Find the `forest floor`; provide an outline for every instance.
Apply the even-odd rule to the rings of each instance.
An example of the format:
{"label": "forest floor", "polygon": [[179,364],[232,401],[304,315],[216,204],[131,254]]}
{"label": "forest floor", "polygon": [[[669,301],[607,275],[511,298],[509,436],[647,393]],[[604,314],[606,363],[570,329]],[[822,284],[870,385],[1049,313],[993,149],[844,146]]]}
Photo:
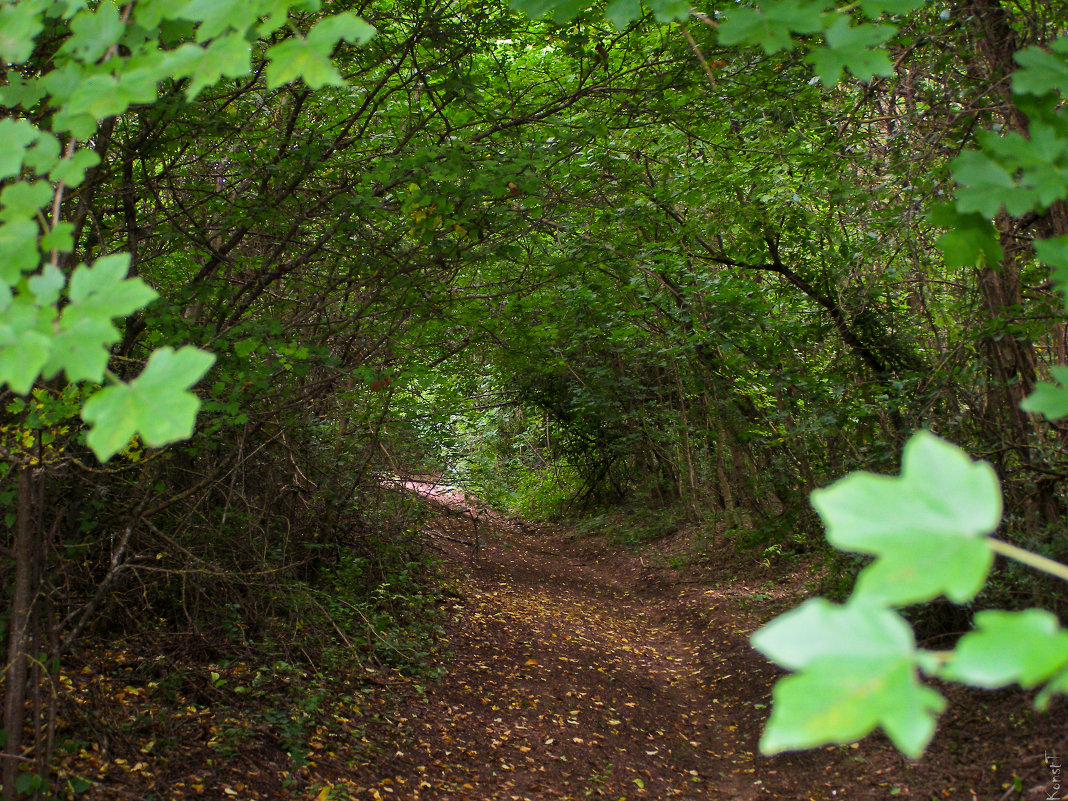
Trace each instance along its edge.
{"label": "forest floor", "polygon": [[[236,663],[209,669],[150,658],[135,645],[98,654],[60,681],[79,705],[121,708],[124,718],[95,721],[100,737],[64,757],[63,772],[88,778],[75,787],[84,799],[234,799],[532,801],[555,799],[706,799],[877,800],[899,797],[969,801],[1061,799],[1061,756],[1068,758],[1068,731],[1063,698],[1044,715],[1032,713],[1027,695],[1017,692],[979,693],[956,687],[939,687],[950,701],[935,739],[922,760],[907,761],[878,733],[854,745],[767,757],[758,754],[757,741],[770,709],[771,686],[780,673],[747,644],[752,630],[805,597],[811,575],[794,561],[764,562],[723,542],[717,564],[686,565],[673,557],[685,543],[668,538],[636,553],[595,538],[571,536],[566,529],[517,523],[467,505],[461,493],[419,486],[419,492],[437,492],[425,535],[442,552],[443,610],[448,651],[441,681],[382,670],[336,677],[311,695],[309,678],[276,670],[268,676]],[[259,711],[256,722],[238,705],[225,712],[237,686],[279,708]],[[177,700],[167,711],[151,698],[169,685]]]}
{"label": "forest floor", "polygon": [[[1061,798],[1058,753],[1068,757],[1065,705],[1037,717],[1021,692],[980,693],[942,686],[950,701],[937,737],[922,760],[907,761],[879,734],[852,745],[770,757],[760,756],[756,745],[770,709],[771,684],[781,673],[748,646],[748,636],[767,619],[797,603],[805,591],[806,571],[777,575],[750,551],[713,566],[670,568],[670,540],[640,554],[544,526],[520,525],[486,513],[455,514],[466,505],[461,493],[438,493],[453,512],[434,516],[429,531],[443,547],[451,604],[450,636],[452,656],[444,681],[421,688],[396,710],[405,732],[399,745],[392,724],[367,735],[382,738],[381,757],[368,765],[372,798],[451,799],[732,799],[947,799]],[[456,541],[473,542],[477,524],[478,553]]]}

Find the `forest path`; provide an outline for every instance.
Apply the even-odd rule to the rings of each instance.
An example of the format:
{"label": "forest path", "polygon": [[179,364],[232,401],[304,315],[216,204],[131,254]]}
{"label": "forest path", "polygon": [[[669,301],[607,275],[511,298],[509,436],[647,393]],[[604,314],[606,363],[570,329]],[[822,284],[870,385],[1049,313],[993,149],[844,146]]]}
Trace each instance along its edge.
{"label": "forest path", "polygon": [[[748,634],[771,612],[755,610],[745,583],[679,580],[678,573],[648,567],[643,558],[557,532],[520,527],[498,517],[462,512],[463,496],[439,491],[440,510],[428,524],[427,535],[443,547],[450,605],[447,629],[452,654],[444,679],[412,693],[366,737],[375,745],[362,782],[372,798],[451,799],[735,799],[884,799],[894,796],[966,799],[1004,798],[1005,777],[1043,778],[1042,747],[1027,738],[980,730],[971,709],[961,721],[948,712],[941,735],[924,760],[910,764],[877,735],[858,745],[766,758],[757,753],[757,740],[768,711],[770,688],[777,672],[747,645]],[[482,545],[477,554],[461,543],[476,540]]]}
{"label": "forest path", "polygon": [[[598,548],[551,533],[526,531],[499,518],[458,513],[461,501],[453,494],[442,497],[454,511],[433,516],[427,534],[444,546],[452,615],[448,628],[453,656],[443,683],[427,687],[423,706],[406,721],[410,740],[393,755],[398,770],[384,788],[424,798],[491,799],[619,797],[674,798],[754,798],[752,754],[743,747],[745,724],[734,717],[747,711],[720,704],[701,673],[715,645],[695,642],[668,622],[641,585],[641,575],[623,571]],[[477,524],[480,547],[477,554],[456,540],[474,541]]]}

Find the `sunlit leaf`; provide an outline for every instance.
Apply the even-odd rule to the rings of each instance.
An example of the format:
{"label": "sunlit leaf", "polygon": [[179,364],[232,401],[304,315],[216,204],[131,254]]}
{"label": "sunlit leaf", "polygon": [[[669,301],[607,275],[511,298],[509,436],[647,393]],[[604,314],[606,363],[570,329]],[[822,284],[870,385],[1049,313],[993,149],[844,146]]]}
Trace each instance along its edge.
{"label": "sunlit leaf", "polygon": [[187,438],[192,434],[200,399],[189,390],[210,368],[214,361],[214,356],[199,349],[187,346],[177,351],[169,347],[160,348],[153,353],[141,375],[128,384],[122,383],[106,387],[91,397],[82,409],[82,417],[90,426],[87,443],[101,461],[106,461],[125,446],[135,434],[139,434],[147,446],[156,447]]}
{"label": "sunlit leaf", "polygon": [[1068,633],[1061,628],[1056,617],[1051,613],[1037,608],[1016,612],[993,610],[978,612],[975,617],[976,629],[962,637],[954,649],[950,660],[942,673],[942,677],[984,688],[997,688],[1016,683],[1025,688],[1030,688],[1049,678],[1068,663]]}
{"label": "sunlit leaf", "polygon": [[1012,87],[1014,92],[1021,94],[1043,95],[1056,90],[1068,95],[1068,60],[1062,53],[1050,52],[1039,47],[1029,47],[1016,53],[1014,59],[1022,68],[1012,75]]}
{"label": "sunlit leaf", "polygon": [[958,603],[971,599],[982,587],[994,556],[985,537],[997,527],[1001,513],[1001,496],[997,478],[990,464],[972,461],[961,449],[922,430],[911,438],[904,449],[901,477],[882,476],[864,472],[853,473],[827,488],[812,493],[811,500],[827,528],[827,540],[837,548],[878,557],[859,574],[856,592],[859,596],[896,606],[932,599],[942,593]]}
{"label": "sunlit leaf", "polygon": [[935,205],[929,212],[928,219],[933,224],[947,229],[938,239],[937,244],[944,256],[946,263],[949,267],[962,267],[991,266],[999,264],[1003,255],[997,232],[989,218],[977,213],[960,214],[952,204]]}
{"label": "sunlit leaf", "polygon": [[117,43],[124,29],[117,6],[109,0],[105,0],[98,4],[94,10],[84,9],[76,14],[70,24],[71,36],[64,44],[62,50],[70,53],[83,62],[94,62],[101,58],[110,47]]}
{"label": "sunlit leaf", "polygon": [[778,681],[773,692],[774,707],[759,747],[766,754],[858,739],[881,726],[901,752],[918,757],[933,735],[936,716],[945,704],[940,696],[919,683],[916,653],[910,628],[896,612],[857,601],[840,607],[821,599],[814,599],[768,623],[751,637],[755,648],[780,665],[800,672]]}
{"label": "sunlit leaf", "polygon": [[1055,382],[1038,382],[1031,394],[1020,403],[1020,407],[1025,411],[1041,414],[1051,421],[1055,421],[1068,416],[1068,366],[1060,365],[1050,367],[1050,372]]}
{"label": "sunlit leaf", "polygon": [[343,80],[330,59],[331,48],[322,44],[315,44],[300,36],[294,36],[272,47],[267,54],[270,59],[266,72],[268,88],[276,88],[295,80],[302,79],[310,88],[317,89],[327,85],[341,85]]}
{"label": "sunlit leaf", "polygon": [[861,80],[868,80],[877,75],[887,76],[892,74],[892,68],[886,51],[878,47],[895,35],[896,29],[891,25],[853,24],[847,16],[841,14],[825,33],[826,46],[814,50],[808,57],[822,83],[829,86],[837,82],[845,69]]}
{"label": "sunlit leaf", "polygon": [[33,51],[35,38],[43,29],[42,13],[47,4],[39,0],[24,0],[16,3],[7,3],[0,5],[0,63],[21,64],[29,58]]}

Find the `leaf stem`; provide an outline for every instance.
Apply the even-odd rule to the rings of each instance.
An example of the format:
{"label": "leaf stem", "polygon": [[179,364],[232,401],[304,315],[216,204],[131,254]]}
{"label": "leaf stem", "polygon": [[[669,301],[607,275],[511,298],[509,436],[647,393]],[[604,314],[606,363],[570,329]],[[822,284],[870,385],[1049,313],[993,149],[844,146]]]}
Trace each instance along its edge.
{"label": "leaf stem", "polygon": [[991,537],[987,539],[995,552],[1020,562],[1038,570],[1068,581],[1068,566],[1043,556],[1031,552],[995,538]]}

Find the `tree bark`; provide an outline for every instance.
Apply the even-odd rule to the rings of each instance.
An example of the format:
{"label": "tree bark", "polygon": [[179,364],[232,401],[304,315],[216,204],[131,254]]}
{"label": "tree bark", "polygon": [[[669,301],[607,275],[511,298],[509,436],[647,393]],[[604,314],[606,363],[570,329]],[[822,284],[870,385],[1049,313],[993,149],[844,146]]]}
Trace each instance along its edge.
{"label": "tree bark", "polygon": [[15,564],[15,576],[10,605],[10,616],[4,706],[4,730],[7,737],[2,756],[2,791],[6,799],[15,799],[15,788],[21,760],[21,743],[25,712],[32,612],[36,594],[37,575],[32,467],[19,466],[17,478],[17,516],[14,541],[12,551]]}

